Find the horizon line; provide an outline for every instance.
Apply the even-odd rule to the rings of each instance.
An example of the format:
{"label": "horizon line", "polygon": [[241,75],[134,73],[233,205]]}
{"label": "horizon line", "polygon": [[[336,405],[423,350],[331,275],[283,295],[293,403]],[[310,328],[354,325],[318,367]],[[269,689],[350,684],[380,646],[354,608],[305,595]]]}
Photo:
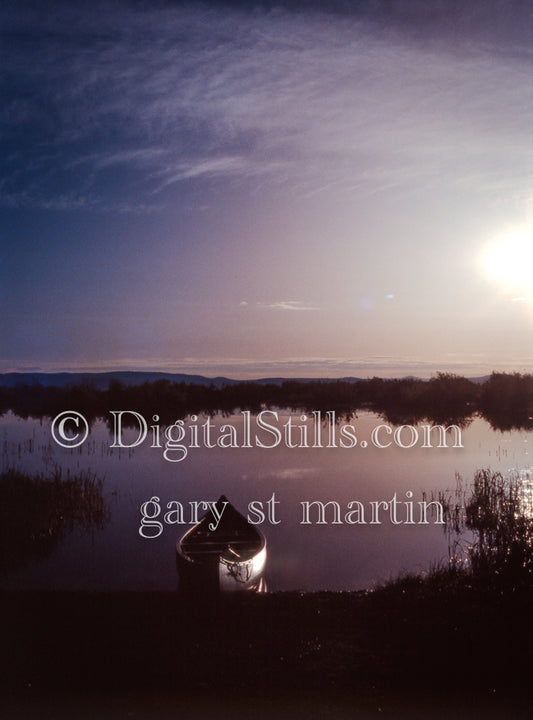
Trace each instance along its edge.
{"label": "horizon line", "polygon": [[502,369],[483,370],[479,369],[479,373],[462,373],[448,369],[432,371],[430,375],[410,372],[385,374],[372,374],[364,376],[360,375],[340,374],[336,376],[315,374],[311,375],[285,375],[281,373],[277,374],[259,375],[255,377],[234,377],[221,373],[213,375],[200,372],[169,370],[135,369],[61,369],[47,370],[39,368],[31,368],[0,371],[0,376],[15,375],[44,375],[48,376],[59,375],[93,375],[130,374],[171,375],[202,378],[208,380],[222,379],[234,382],[258,382],[268,380],[297,380],[338,381],[347,379],[360,380],[369,380],[375,378],[387,380],[402,379],[411,379],[429,380],[440,375],[453,375],[467,379],[476,379],[488,377],[493,374],[509,374],[532,375],[533,371],[512,369],[500,370]]}

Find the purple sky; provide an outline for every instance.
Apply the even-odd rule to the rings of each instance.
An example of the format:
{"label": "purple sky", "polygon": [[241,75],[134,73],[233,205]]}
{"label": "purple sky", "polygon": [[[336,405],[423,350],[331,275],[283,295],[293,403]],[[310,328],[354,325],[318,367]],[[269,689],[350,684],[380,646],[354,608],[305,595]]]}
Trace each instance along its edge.
{"label": "purple sky", "polygon": [[533,9],[527,2],[400,2],[314,3],[31,2],[5,3],[0,10],[1,43],[0,270],[0,371],[28,369],[154,369],[249,377],[272,375],[429,375],[438,369],[476,376],[497,369],[533,372],[533,274],[532,229],[533,71]]}

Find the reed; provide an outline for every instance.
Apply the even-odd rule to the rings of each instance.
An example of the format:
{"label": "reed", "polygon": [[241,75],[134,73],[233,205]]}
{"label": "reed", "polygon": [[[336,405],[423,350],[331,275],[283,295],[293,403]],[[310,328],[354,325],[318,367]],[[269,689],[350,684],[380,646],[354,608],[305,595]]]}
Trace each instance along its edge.
{"label": "reed", "polygon": [[4,469],[0,474],[0,573],[8,573],[31,562],[39,561],[50,555],[61,541],[76,528],[88,531],[104,527],[110,516],[108,505],[103,495],[103,481],[87,470],[72,474],[56,466],[47,476],[41,473],[32,475],[13,468]]}
{"label": "reed", "polygon": [[531,480],[516,473],[506,476],[488,469],[478,469],[475,474],[472,482],[465,484],[461,476],[456,476],[456,489],[454,497],[439,495],[444,508],[445,529],[449,540],[450,567],[456,571],[462,570],[472,577],[487,584],[514,587],[531,583],[533,576],[533,507],[531,491]]}

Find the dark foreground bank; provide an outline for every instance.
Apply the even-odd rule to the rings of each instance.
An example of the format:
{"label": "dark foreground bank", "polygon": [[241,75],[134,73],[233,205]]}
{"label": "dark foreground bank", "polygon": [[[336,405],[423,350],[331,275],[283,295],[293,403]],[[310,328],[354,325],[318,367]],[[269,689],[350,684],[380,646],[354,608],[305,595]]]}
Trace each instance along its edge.
{"label": "dark foreground bank", "polygon": [[488,591],[463,584],[456,587],[433,587],[413,579],[372,593],[264,594],[206,603],[190,602],[170,593],[2,593],[2,699],[6,718],[99,717],[138,718],[281,717],[392,717],[425,718],[530,717],[533,652],[531,625],[533,598],[530,590]]}

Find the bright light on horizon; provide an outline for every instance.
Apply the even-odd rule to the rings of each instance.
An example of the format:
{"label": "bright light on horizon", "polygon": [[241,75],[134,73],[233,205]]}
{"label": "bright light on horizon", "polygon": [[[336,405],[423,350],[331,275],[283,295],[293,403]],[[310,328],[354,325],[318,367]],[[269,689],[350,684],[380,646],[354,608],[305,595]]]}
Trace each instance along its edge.
{"label": "bright light on horizon", "polygon": [[498,237],[484,249],[481,260],[484,272],[488,278],[502,286],[505,290],[516,291],[527,295],[533,293],[533,232],[530,226],[512,228]]}

